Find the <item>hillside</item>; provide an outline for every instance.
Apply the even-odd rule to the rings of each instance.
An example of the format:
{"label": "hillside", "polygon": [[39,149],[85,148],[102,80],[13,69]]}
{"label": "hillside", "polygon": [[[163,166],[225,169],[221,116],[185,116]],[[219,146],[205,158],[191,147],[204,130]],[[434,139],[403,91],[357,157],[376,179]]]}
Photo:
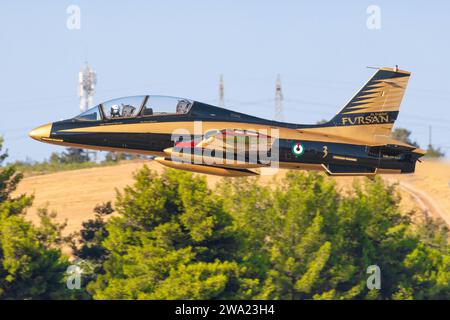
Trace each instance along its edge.
{"label": "hillside", "polygon": [[[38,208],[48,205],[48,209],[57,211],[59,220],[67,220],[68,225],[65,231],[68,233],[78,230],[83,221],[93,217],[93,209],[96,204],[115,199],[116,188],[120,190],[133,182],[132,174],[145,164],[159,173],[164,167],[153,161],[140,161],[138,162],[127,162],[113,166],[91,168],[25,177],[20,184],[16,194],[26,193],[35,195],[33,207],[29,209],[27,215],[32,221],[36,220],[36,212]],[[442,161],[426,161],[418,164],[415,175],[388,175],[383,177],[390,182],[400,182],[402,197],[402,206],[405,210],[416,208],[420,212],[425,211],[434,216],[442,216],[450,226],[450,163]],[[347,177],[335,178],[339,186],[344,189],[351,185],[354,178]],[[222,178],[214,176],[207,176],[210,186],[214,186]],[[265,184],[273,182],[273,176],[263,176],[260,181]],[[277,178],[283,175],[284,171],[280,169]]]}

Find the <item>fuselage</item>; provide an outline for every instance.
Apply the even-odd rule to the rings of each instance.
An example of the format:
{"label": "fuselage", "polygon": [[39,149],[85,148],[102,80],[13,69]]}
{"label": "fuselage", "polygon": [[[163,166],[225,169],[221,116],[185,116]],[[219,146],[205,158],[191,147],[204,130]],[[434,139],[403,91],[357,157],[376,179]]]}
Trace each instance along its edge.
{"label": "fuselage", "polygon": [[[355,137],[341,137],[329,131],[327,125],[302,125],[272,121],[185,99],[190,104],[186,110],[170,113],[153,111],[158,106],[152,105],[152,111],[145,111],[144,105],[152,100],[152,96],[142,96],[145,101],[140,106],[134,105],[135,112],[128,116],[112,116],[114,110],[107,108],[107,103],[97,106],[98,112],[95,116],[81,117],[55,122],[36,129],[29,134],[34,139],[53,144],[82,148],[144,154],[167,158],[169,155],[167,150],[176,147],[180,140],[173,132],[184,132],[184,140],[196,141],[191,147],[198,149],[195,144],[203,140],[209,132],[224,132],[228,130],[239,130],[247,132],[262,132],[266,135],[275,137],[272,152],[277,152],[278,167],[282,168],[320,170],[333,175],[370,175],[378,173],[409,173],[414,172],[416,160],[423,155],[419,149],[391,139],[386,144],[368,143]],[[240,163],[239,168],[265,167],[259,160],[254,164]],[[248,161],[249,155],[244,152],[244,158]],[[233,165],[223,165],[233,169]],[[364,123],[360,127],[364,131]]]}

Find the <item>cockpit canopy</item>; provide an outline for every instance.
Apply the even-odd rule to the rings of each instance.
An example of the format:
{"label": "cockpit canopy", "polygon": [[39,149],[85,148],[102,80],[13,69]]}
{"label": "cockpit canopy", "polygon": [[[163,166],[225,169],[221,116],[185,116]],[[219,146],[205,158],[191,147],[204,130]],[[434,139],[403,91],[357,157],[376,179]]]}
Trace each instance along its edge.
{"label": "cockpit canopy", "polygon": [[159,116],[168,115],[178,115],[187,114],[190,110],[193,104],[193,101],[188,99],[182,98],[162,96],[136,96],[126,97],[110,100],[96,106],[82,113],[73,119],[85,121],[96,121],[114,119],[119,119],[139,117]]}

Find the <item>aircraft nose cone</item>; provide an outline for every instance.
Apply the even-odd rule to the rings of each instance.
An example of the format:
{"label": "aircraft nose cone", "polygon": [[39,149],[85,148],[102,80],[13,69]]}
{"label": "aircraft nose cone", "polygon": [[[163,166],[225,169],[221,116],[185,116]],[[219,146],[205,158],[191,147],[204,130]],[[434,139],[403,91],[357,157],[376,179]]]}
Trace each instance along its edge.
{"label": "aircraft nose cone", "polygon": [[34,139],[39,141],[40,140],[43,138],[49,138],[50,136],[52,125],[50,122],[49,124],[43,125],[38,127],[34,129],[29,132],[29,136]]}

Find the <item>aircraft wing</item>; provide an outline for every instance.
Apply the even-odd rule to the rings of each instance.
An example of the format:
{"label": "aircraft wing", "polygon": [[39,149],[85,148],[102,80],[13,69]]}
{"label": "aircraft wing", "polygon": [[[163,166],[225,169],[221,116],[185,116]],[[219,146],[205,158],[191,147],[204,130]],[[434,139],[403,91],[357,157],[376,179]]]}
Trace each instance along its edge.
{"label": "aircraft wing", "polygon": [[275,139],[267,135],[262,134],[255,131],[236,129],[226,129],[205,134],[202,140],[197,141],[193,140],[183,141],[177,142],[174,147],[164,150],[166,154],[181,153],[186,153],[197,154],[201,152],[204,155],[211,155],[217,157],[221,155],[225,158],[227,156],[234,155],[233,158],[237,159],[244,156],[248,157],[249,153],[258,154],[256,153],[270,152]]}
{"label": "aircraft wing", "polygon": [[208,135],[195,146],[204,149],[213,149],[217,150],[237,152],[242,151],[250,152],[259,150],[264,152],[270,150],[274,142],[272,137],[251,130],[233,129],[223,129],[225,130],[218,131],[213,134]]}
{"label": "aircraft wing", "polygon": [[258,154],[261,153],[269,154],[275,139],[267,135],[262,134],[255,131],[236,129],[226,129],[208,133],[200,141],[190,140],[177,142],[173,148],[168,148],[164,150],[168,157],[155,159],[166,166],[180,168],[191,171],[207,173],[213,169],[215,174],[230,176],[257,175],[258,173],[249,170],[267,166],[258,160]]}

